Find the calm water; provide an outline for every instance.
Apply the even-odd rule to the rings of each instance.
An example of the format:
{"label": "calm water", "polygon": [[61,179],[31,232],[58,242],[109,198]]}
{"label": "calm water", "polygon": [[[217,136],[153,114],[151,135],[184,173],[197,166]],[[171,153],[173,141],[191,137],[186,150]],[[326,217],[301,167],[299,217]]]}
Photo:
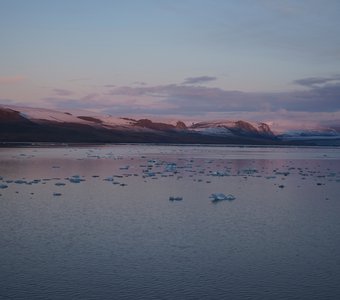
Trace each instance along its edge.
{"label": "calm water", "polygon": [[[70,148],[28,148],[0,149],[0,299],[340,299],[340,148],[273,148],[118,145],[118,146]],[[233,194],[236,200],[213,203],[210,196],[214,193]],[[169,197],[181,197],[182,201],[169,201]]]}

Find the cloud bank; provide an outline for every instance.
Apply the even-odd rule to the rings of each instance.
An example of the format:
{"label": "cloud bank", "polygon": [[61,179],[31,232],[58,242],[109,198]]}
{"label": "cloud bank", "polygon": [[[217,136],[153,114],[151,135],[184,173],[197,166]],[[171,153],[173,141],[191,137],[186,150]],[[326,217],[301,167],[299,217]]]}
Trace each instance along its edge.
{"label": "cloud bank", "polygon": [[53,91],[56,95],[61,96],[68,96],[73,95],[73,92],[69,90],[57,88],[53,89]]}
{"label": "cloud bank", "polygon": [[338,84],[340,83],[340,74],[336,74],[336,75],[328,77],[311,77],[295,80],[294,83],[300,85],[308,87],[313,88],[317,87],[321,85]]}
{"label": "cloud bank", "polygon": [[43,99],[58,108],[88,109],[120,116],[126,115],[178,116],[188,119],[216,118],[233,119],[245,119],[257,121],[265,121],[274,123],[279,120],[283,123],[295,122],[304,123],[312,122],[320,124],[327,124],[327,122],[340,123],[340,75],[324,77],[311,77],[298,79],[293,82],[297,86],[297,90],[281,92],[249,92],[228,90],[218,87],[210,87],[202,84],[218,79],[211,76],[191,77],[187,78],[181,83],[177,83],[158,85],[140,85],[132,84],[128,86],[109,85],[101,92],[91,93],[77,99],[71,91],[60,89],[54,89],[54,95]]}
{"label": "cloud bank", "polygon": [[[173,84],[137,87],[131,86],[125,86],[113,88],[107,95],[118,97],[138,97],[159,98],[165,103],[171,104],[177,112],[190,115],[205,112],[214,112],[247,111],[251,112],[266,111],[281,111],[279,110],[306,112],[331,112],[340,110],[340,75],[334,75],[336,76],[324,78],[304,78],[293,82],[307,89],[284,92],[248,92],[227,90],[216,87],[196,86],[184,84]],[[164,111],[164,115],[170,112]]]}
{"label": "cloud bank", "polygon": [[213,81],[214,81],[218,78],[210,76],[200,76],[198,77],[189,77],[184,80],[182,84],[186,85],[187,84],[191,85],[194,84],[200,84],[207,83]]}

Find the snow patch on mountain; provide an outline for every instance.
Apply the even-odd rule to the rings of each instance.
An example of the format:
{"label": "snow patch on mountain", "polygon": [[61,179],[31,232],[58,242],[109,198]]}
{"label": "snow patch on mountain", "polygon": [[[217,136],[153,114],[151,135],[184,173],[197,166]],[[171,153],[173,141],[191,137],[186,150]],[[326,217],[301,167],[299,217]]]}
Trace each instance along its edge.
{"label": "snow patch on mountain", "polygon": [[55,110],[40,108],[23,107],[19,106],[9,105],[4,105],[3,107],[16,111],[18,111],[21,116],[31,121],[38,121],[36,122],[46,121],[62,123],[71,123],[89,125],[93,125],[101,123],[103,126],[107,126],[111,127],[116,126],[131,126],[131,121],[123,118],[115,117],[108,115],[103,115],[96,113],[85,111],[62,112]]}
{"label": "snow patch on mountain", "polygon": [[80,119],[70,113],[66,112],[62,112],[48,109],[40,108],[35,108],[16,106],[11,106],[7,105],[3,107],[10,109],[14,111],[18,111],[21,116],[29,120],[34,121],[46,121],[66,123],[76,123],[87,124],[88,122]]}
{"label": "snow patch on mountain", "polygon": [[189,128],[205,134],[226,135],[258,135],[270,137],[274,137],[273,133],[268,125],[264,123],[252,123],[241,120],[236,121],[224,120],[219,121],[201,122],[192,124]]}
{"label": "snow patch on mountain", "polygon": [[[291,124],[278,124],[279,121],[262,123],[250,122],[242,120],[222,120],[204,121],[180,120],[180,118],[163,118],[159,116],[149,117],[118,117],[91,111],[79,110],[60,111],[51,109],[41,108],[35,108],[11,105],[0,105],[3,110],[2,120],[16,121],[18,117],[39,124],[49,123],[60,124],[65,127],[68,124],[74,124],[90,126],[95,129],[116,130],[123,132],[138,133],[152,133],[164,135],[168,134],[173,135],[178,133],[189,134],[200,134],[205,137],[211,136],[218,138],[228,137],[249,138],[280,139],[284,141],[299,141],[319,139],[340,139],[340,126],[317,125],[313,125],[299,122],[300,126],[295,127]],[[272,128],[281,128],[287,129],[282,131],[273,133]]]}

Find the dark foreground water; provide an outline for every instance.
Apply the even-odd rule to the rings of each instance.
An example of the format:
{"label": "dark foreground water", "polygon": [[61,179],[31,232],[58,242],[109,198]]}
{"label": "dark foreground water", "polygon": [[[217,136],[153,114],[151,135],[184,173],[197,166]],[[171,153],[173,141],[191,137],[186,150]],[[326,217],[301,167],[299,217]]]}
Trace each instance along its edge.
{"label": "dark foreground water", "polygon": [[[119,145],[110,147],[0,149],[0,299],[310,299],[340,299],[340,148],[269,148]],[[212,193],[232,194],[236,200],[212,202]],[[169,197],[180,197],[170,202]]]}

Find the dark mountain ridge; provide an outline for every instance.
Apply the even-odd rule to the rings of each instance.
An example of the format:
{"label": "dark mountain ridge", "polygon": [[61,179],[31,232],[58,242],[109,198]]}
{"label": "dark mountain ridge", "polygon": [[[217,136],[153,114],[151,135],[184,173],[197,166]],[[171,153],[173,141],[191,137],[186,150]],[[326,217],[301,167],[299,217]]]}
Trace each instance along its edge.
{"label": "dark mountain ridge", "polygon": [[228,120],[199,122],[187,125],[181,120],[170,122],[155,121],[145,118],[140,119],[126,118],[116,118],[111,116],[91,115],[82,113],[78,115],[73,113],[43,109],[8,106],[0,106],[0,143],[37,143],[41,142],[54,143],[170,143],[193,144],[238,144],[261,145],[299,144],[298,140],[290,141],[285,141],[274,134],[267,123],[251,123],[243,120],[233,121]]}

